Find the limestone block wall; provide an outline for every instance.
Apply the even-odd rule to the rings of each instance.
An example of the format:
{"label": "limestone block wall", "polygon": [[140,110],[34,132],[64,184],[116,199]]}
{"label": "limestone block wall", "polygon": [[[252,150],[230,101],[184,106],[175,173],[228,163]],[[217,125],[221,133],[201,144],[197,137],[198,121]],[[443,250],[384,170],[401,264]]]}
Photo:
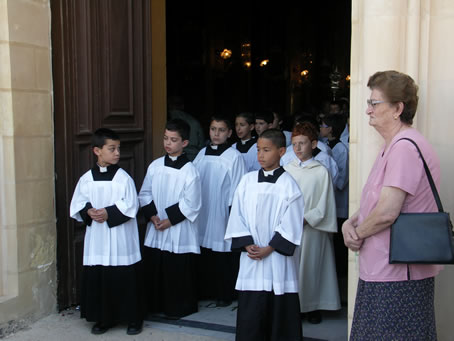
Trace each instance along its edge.
{"label": "limestone block wall", "polygon": [[50,39],[50,7],[49,0],[0,0],[0,335],[8,333],[8,329],[37,319],[48,314],[56,309],[56,235],[54,191],[54,142],[52,108],[51,50]]}

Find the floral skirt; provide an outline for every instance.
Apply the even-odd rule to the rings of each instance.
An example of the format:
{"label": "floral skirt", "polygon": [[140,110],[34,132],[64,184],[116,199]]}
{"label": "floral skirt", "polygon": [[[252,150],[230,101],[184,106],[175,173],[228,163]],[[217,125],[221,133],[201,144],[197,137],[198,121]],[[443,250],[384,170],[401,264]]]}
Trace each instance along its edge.
{"label": "floral skirt", "polygon": [[380,340],[407,341],[428,341],[437,340],[434,307],[434,277],[425,279],[393,282],[368,282],[359,280],[352,327],[350,341]]}

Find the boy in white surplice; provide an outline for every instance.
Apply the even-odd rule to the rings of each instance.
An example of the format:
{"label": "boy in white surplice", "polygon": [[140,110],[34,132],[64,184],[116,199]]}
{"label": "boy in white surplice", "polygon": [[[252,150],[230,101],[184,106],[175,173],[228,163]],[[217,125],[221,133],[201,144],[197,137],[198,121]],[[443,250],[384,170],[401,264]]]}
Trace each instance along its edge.
{"label": "boy in white surplice", "polygon": [[201,186],[199,173],[183,151],[189,142],[190,126],[184,121],[180,119],[174,119],[167,122],[163,140],[164,148],[167,154],[153,161],[148,168],[144,181],[139,194],[139,201],[148,224],[145,239],[144,257],[146,276],[146,286],[148,297],[148,310],[152,313],[162,313],[171,318],[179,318],[194,313],[198,311],[196,283],[196,254],[201,253],[198,241],[197,220],[201,206]]}
{"label": "boy in white surplice", "polygon": [[246,167],[242,154],[227,142],[232,133],[232,124],[227,117],[219,115],[211,118],[209,130],[210,144],[200,151],[193,162],[200,174],[202,186],[202,207],[199,219],[199,241],[201,248],[201,255],[199,259],[198,275],[199,299],[216,299],[216,306],[229,306],[235,298],[235,280],[237,275],[239,254],[231,252],[230,241],[225,241],[224,236],[234,192],[241,178],[246,172]]}
{"label": "boy in white surplice", "polygon": [[240,267],[236,287],[239,292],[236,334],[236,340],[302,340],[302,328],[298,295],[298,270],[297,258],[293,256],[296,247],[300,244],[303,231],[304,205],[303,196],[296,182],[279,164],[280,158],[285,152],[285,136],[279,129],[268,129],[261,134],[257,142],[258,158],[263,169],[247,173],[241,180],[235,193],[225,238],[232,241],[232,250],[241,250]]}
{"label": "boy in white surplice", "polygon": [[142,331],[143,309],[142,298],[141,257],[137,222],[136,215],[139,207],[137,197],[137,193],[133,179],[124,170],[117,166],[120,159],[120,140],[118,135],[110,129],[100,128],[93,135],[93,151],[97,157],[97,164],[82,176],[78,182],[70,206],[70,216],[78,221],[85,223],[86,227],[83,256],[83,268],[81,290],[81,316],[91,322],[96,322],[92,329],[92,334],[103,334],[111,327],[120,322],[128,322],[127,334],[134,335]]}

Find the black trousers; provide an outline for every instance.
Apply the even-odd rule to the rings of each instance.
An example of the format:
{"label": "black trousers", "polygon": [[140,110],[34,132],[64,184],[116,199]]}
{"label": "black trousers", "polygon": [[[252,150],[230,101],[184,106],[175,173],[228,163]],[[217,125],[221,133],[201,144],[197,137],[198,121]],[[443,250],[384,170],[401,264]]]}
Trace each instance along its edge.
{"label": "black trousers", "polygon": [[238,252],[218,252],[205,248],[201,248],[201,254],[198,263],[198,295],[199,299],[214,299],[224,301],[231,301],[236,299],[237,295],[235,291],[235,286],[238,274],[240,253]]}
{"label": "black trousers", "polygon": [[276,295],[272,292],[262,291],[239,291],[238,298],[238,307],[236,329],[236,341],[302,341],[302,323],[300,315],[300,309],[298,293],[289,293],[281,295]]}
{"label": "black trousers", "polygon": [[191,253],[177,254],[154,248],[145,247],[144,251],[145,269],[146,279],[145,284],[147,296],[147,302],[148,312],[153,313],[163,313],[170,317],[182,317],[194,313],[198,311],[198,306],[196,284],[196,254]]}

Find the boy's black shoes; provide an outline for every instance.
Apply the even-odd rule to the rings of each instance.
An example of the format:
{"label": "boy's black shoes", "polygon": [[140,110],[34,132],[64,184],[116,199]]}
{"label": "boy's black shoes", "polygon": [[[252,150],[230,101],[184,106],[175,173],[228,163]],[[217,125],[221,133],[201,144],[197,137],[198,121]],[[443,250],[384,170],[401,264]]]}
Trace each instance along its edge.
{"label": "boy's black shoes", "polygon": [[130,335],[136,335],[141,333],[142,329],[142,327],[143,323],[141,322],[131,322],[133,323],[129,323],[127,329],[127,334]]}
{"label": "boy's black shoes", "polygon": [[91,332],[92,334],[99,335],[105,333],[110,327],[111,326],[107,326],[100,322],[98,322],[92,327]]}

